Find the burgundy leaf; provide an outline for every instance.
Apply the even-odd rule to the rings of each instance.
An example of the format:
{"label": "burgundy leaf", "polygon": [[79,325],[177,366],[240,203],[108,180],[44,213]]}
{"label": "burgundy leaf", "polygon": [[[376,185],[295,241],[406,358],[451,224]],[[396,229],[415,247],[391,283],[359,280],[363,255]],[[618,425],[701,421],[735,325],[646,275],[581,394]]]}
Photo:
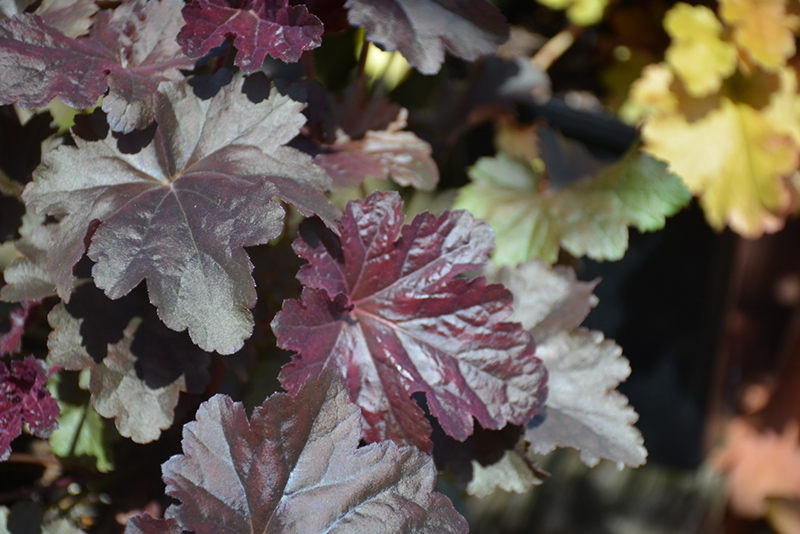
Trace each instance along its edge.
{"label": "burgundy leaf", "polygon": [[243,80],[224,86],[212,100],[199,100],[185,84],[165,84],[156,114],[158,124],[153,141],[135,154],[123,152],[112,134],[95,143],[76,138],[76,147],[62,147],[48,154],[23,195],[27,203],[42,212],[61,219],[47,258],[61,298],[68,301],[73,285],[72,268],[83,255],[87,230],[96,227],[87,255],[96,262],[92,278],[110,299],[120,298],[147,278],[151,301],[159,308],[159,316],[173,331],[188,329],[193,341],[205,350],[233,354],[252,333],[253,321],[250,309],[256,303],[252,266],[243,247],[266,243],[281,232],[283,211],[273,197],[277,195],[294,203],[303,214],[319,213],[329,220],[337,214],[321,191],[328,185],[325,176],[306,155],[284,145],[297,134],[305,120],[299,104],[273,90],[269,98],[256,104],[242,93]]}
{"label": "burgundy leaf", "polygon": [[352,399],[362,408],[368,442],[388,438],[430,450],[430,429],[411,393],[425,392],[430,410],[448,434],[462,441],[473,431],[473,415],[485,428],[498,429],[508,423],[525,424],[542,408],[546,395],[546,371],[534,352],[533,339],[516,323],[505,322],[511,312],[511,294],[500,285],[490,285],[481,277],[470,281],[457,275],[483,267],[493,246],[491,228],[465,211],[446,212],[438,219],[426,211],[405,228],[399,195],[375,193],[364,202],[350,202],[341,222],[340,237],[314,220],[303,224],[294,248],[308,262],[297,275],[306,288],[301,301],[287,300],[272,325],[281,347],[300,353],[280,372],[281,385],[295,392],[308,377],[330,367],[339,369],[349,386]]}
{"label": "burgundy leaf", "polygon": [[25,325],[31,308],[39,302],[32,301],[25,301],[21,308],[15,308],[9,313],[8,320],[10,327],[0,338],[0,356],[17,353],[21,350],[22,338],[25,329]]}
{"label": "burgundy leaf", "polygon": [[445,496],[432,492],[436,472],[430,457],[411,447],[399,447],[390,441],[359,448],[361,434],[359,409],[348,400],[347,392],[334,372],[310,379],[294,396],[284,393],[274,394],[255,410],[249,422],[243,406],[222,395],[215,396],[200,407],[195,421],[184,426],[182,455],[174,456],[163,465],[163,477],[167,487],[166,493],[181,502],[169,508],[161,530],[148,518],[128,525],[126,532],[170,533],[179,531],[170,521],[176,521],[181,528],[199,534],[226,532],[295,533],[335,532],[340,533],[467,533],[467,524]]}
{"label": "burgundy leaf", "polygon": [[34,435],[44,438],[50,435],[57,426],[56,418],[59,412],[58,406],[45,385],[49,375],[49,368],[45,363],[29,355],[25,360],[12,362],[10,368],[4,362],[0,362],[0,461],[6,460],[10,453],[10,445],[12,440],[22,433],[22,423],[27,423]]}
{"label": "burgundy leaf", "polygon": [[103,100],[103,108],[109,115],[109,123],[115,131],[128,132],[146,127],[153,119],[158,84],[164,81],[177,81],[184,78],[179,69],[190,69],[194,62],[184,55],[175,40],[182,23],[179,10],[184,4],[179,0],[156,0],[145,4],[134,2],[121,5],[113,11],[107,10],[97,13],[90,37],[74,39],[66,36],[44,22],[38,15],[24,14],[0,21],[0,69],[4,74],[0,79],[0,104],[16,103],[26,108],[43,106],[57,96],[66,104],[81,109],[93,106],[108,88],[109,93]]}
{"label": "burgundy leaf", "polygon": [[444,47],[462,59],[474,60],[480,55],[494,53],[508,37],[509,30],[504,18],[498,9],[484,0],[348,0],[345,6],[349,8],[349,19],[351,24],[366,28],[368,40],[378,43],[386,50],[397,50],[408,60],[409,64],[425,74],[436,74],[444,60]]}
{"label": "burgundy leaf", "polygon": [[143,291],[136,291],[113,302],[89,282],[79,286],[68,305],[59,304],[47,315],[53,330],[48,339],[48,362],[68,370],[89,370],[89,388],[92,404],[102,417],[113,418],[120,433],[138,443],[145,443],[158,439],[162,431],[172,426],[174,410],[181,392],[201,393],[207,384],[210,355],[193,345],[187,334],[167,329],[159,319]]}
{"label": "burgundy leaf", "polygon": [[354,140],[340,132],[336,141],[327,147],[331,152],[318,154],[315,158],[315,162],[325,169],[333,181],[334,185],[341,188],[357,186],[367,178],[391,178],[400,185],[413,187],[420,190],[429,191],[435,188],[439,180],[438,167],[432,158],[430,145],[411,132],[402,131],[406,124],[407,110],[401,109],[397,117],[381,131],[367,131],[362,139]]}
{"label": "burgundy leaf", "polygon": [[187,55],[193,58],[199,58],[223,43],[228,36],[234,36],[234,43],[238,51],[235,64],[246,72],[253,72],[261,67],[267,55],[288,63],[298,61],[303,51],[319,47],[324,27],[317,17],[309,13],[305,6],[290,6],[288,0],[194,0],[191,4],[184,7],[182,11],[186,24],[178,35],[178,41]]}

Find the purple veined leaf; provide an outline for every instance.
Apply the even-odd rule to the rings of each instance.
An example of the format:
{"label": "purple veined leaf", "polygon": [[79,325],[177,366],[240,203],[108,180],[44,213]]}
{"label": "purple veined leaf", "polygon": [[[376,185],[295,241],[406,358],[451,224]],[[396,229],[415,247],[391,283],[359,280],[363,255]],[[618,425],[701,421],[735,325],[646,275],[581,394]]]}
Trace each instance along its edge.
{"label": "purple veined leaf", "polygon": [[120,434],[138,443],[145,443],[158,439],[162,431],[172,426],[174,411],[181,392],[200,393],[204,391],[209,378],[207,369],[211,356],[194,345],[185,332],[175,332],[162,324],[143,291],[135,291],[113,302],[88,281],[83,281],[68,304],[59,303],[47,317],[53,329],[48,338],[48,362],[67,370],[88,370],[92,405],[101,416],[114,419]]}
{"label": "purple veined leaf", "polygon": [[445,48],[462,59],[474,60],[479,56],[496,52],[499,45],[507,40],[509,32],[505,19],[498,9],[485,0],[348,0],[346,6],[349,10],[350,24],[366,28],[367,39],[380,45],[384,50],[398,50],[410,64],[424,74],[434,74],[438,72],[443,61]]}
{"label": "purple veined leaf", "polygon": [[15,308],[9,313],[8,320],[10,328],[4,334],[0,335],[0,356],[17,353],[21,350],[22,342],[22,336],[25,330],[25,326],[31,309],[40,303],[37,301],[24,301],[21,308]]}
{"label": "purple veined leaf", "polygon": [[444,495],[434,493],[435,471],[431,458],[412,447],[401,447],[390,441],[359,447],[361,418],[359,409],[349,401],[347,392],[336,373],[330,371],[311,379],[293,395],[277,392],[255,409],[249,421],[242,405],[223,395],[213,397],[198,409],[196,420],[183,427],[183,454],[172,457],[162,467],[167,495],[181,502],[167,509],[167,519],[157,520],[143,516],[129,520],[126,534],[176,534],[183,530],[197,534],[257,532],[267,534],[336,532],[340,534],[381,532],[386,534],[417,533],[467,533],[467,524]]}
{"label": "purple veined leaf", "polygon": [[10,454],[11,442],[22,433],[22,423],[27,423],[32,433],[38,437],[48,437],[57,426],[56,418],[59,412],[58,406],[45,385],[50,373],[49,367],[43,362],[29,355],[24,361],[12,361],[10,367],[0,360],[0,461],[6,460]]}
{"label": "purple veined leaf", "polygon": [[153,120],[159,82],[183,80],[180,70],[191,68],[194,62],[183,54],[175,39],[182,24],[180,10],[184,3],[179,0],[156,0],[145,4],[133,2],[97,14],[89,36],[76,39],[68,37],[49,25],[38,15],[24,14],[0,21],[0,69],[4,74],[0,80],[0,104],[15,103],[27,108],[43,106],[57,96],[67,105],[80,109],[95,105],[99,97],[109,90],[109,94],[103,99],[103,109],[108,113],[110,126],[114,131],[128,132],[146,127]]}
{"label": "purple veined leaf", "polygon": [[76,138],[76,147],[64,146],[47,154],[23,196],[34,209],[61,219],[48,254],[48,268],[53,272],[59,296],[67,302],[73,286],[72,269],[84,253],[86,232],[96,227],[87,255],[95,262],[92,273],[95,283],[111,299],[121,298],[146,278],[149,294],[166,326],[177,331],[188,330],[192,340],[204,350],[230,354],[237,351],[253,331],[251,309],[256,301],[251,263],[243,247],[266,243],[281,232],[283,211],[275,196],[293,203],[304,214],[317,213],[330,222],[338,213],[322,193],[329,183],[323,172],[313,164],[310,157],[286,145],[305,123],[301,105],[273,89],[269,98],[255,104],[242,91],[243,79],[222,88],[212,100],[199,100],[185,83],[164,85],[156,112],[157,126],[153,141],[134,154],[123,152],[112,135],[93,143]]}
{"label": "purple veined leaf", "polygon": [[186,24],[181,30],[177,38],[185,53],[195,59],[200,58],[232,36],[238,53],[234,64],[246,72],[253,72],[261,67],[267,55],[288,63],[298,61],[303,51],[313,49],[320,46],[324,26],[317,17],[309,13],[307,7],[289,5],[289,0],[194,0],[181,11]]}
{"label": "purple veined leaf", "polygon": [[578,327],[598,300],[592,292],[598,282],[579,282],[571,268],[562,267],[550,268],[542,261],[532,260],[512,268],[486,267],[487,277],[504,284],[515,296],[515,318],[533,333],[537,341],[537,354],[547,366],[549,374],[546,417],[538,425],[529,425],[524,436],[532,451],[539,454],[546,454],[558,447],[570,447],[580,451],[582,461],[591,467],[597,464],[601,458],[612,460],[620,470],[625,466],[638,466],[645,463],[647,454],[641,433],[633,425],[638,417],[625,396],[614,389],[630,375],[630,366],[621,349],[613,340],[605,340],[602,333]]}
{"label": "purple veined leaf", "polygon": [[533,339],[519,324],[506,321],[511,311],[511,294],[500,285],[489,285],[483,277],[470,280],[456,276],[483,267],[493,246],[491,228],[465,211],[446,212],[437,218],[426,211],[405,227],[399,195],[375,193],[362,202],[350,202],[341,223],[340,237],[313,220],[303,223],[294,251],[309,262],[299,271],[298,278],[305,286],[301,301],[287,300],[272,324],[280,346],[299,353],[279,374],[283,387],[295,392],[306,379],[326,368],[336,368],[344,377],[352,399],[363,409],[365,439],[370,442],[388,438],[430,451],[430,429],[411,393],[424,392],[429,408],[446,433],[462,441],[473,431],[473,416],[484,428],[499,429],[508,423],[525,424],[542,408],[547,393],[546,370],[534,353]]}

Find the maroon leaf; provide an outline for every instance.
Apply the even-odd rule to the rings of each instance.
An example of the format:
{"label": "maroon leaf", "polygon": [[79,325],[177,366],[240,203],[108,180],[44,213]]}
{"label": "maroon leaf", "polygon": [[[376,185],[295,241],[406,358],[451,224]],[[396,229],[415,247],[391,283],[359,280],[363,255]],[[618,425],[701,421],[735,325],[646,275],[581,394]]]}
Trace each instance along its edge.
{"label": "maroon leaf", "polygon": [[101,416],[114,419],[120,434],[138,443],[146,443],[159,438],[161,431],[172,426],[174,410],[181,392],[202,393],[208,381],[207,367],[211,356],[194,346],[185,332],[175,332],[162,324],[143,291],[135,291],[113,302],[89,282],[79,286],[69,304],[59,304],[47,315],[53,330],[48,338],[49,362],[67,370],[89,370],[89,389],[93,406]]}
{"label": "maroon leaf", "polygon": [[0,338],[0,356],[16,353],[21,350],[22,338],[25,329],[25,325],[31,308],[39,302],[25,301],[21,308],[15,308],[9,313],[8,320],[10,328]]}
{"label": "maroon leaf", "polygon": [[27,423],[33,434],[43,438],[49,436],[57,426],[56,418],[59,412],[58,404],[51,396],[45,385],[49,375],[48,365],[30,355],[25,360],[12,362],[10,368],[4,362],[0,362],[0,461],[6,460],[10,454],[11,441],[22,433],[22,423]]}
{"label": "maroon leaf", "polygon": [[234,43],[238,51],[235,64],[246,72],[253,72],[261,67],[267,55],[288,63],[298,61],[303,51],[319,47],[324,27],[317,17],[309,13],[305,6],[290,6],[288,0],[195,0],[190,4],[184,7],[182,11],[186,24],[178,35],[178,41],[187,55],[193,58],[199,58],[223,43],[228,36],[234,36]]}
{"label": "maroon leaf", "polygon": [[57,96],[66,104],[79,109],[90,107],[109,89],[109,93],[103,100],[103,108],[109,115],[109,123],[115,131],[128,132],[146,127],[153,119],[158,84],[164,81],[177,81],[184,78],[179,69],[190,69],[194,62],[183,54],[175,39],[182,24],[180,9],[184,4],[179,0],[161,0],[142,4],[135,2],[124,4],[113,11],[107,10],[98,13],[90,37],[75,39],[67,37],[35,15],[24,14],[0,21],[0,69],[4,74],[0,79],[0,104],[16,103],[23,107],[41,107]]}
{"label": "maroon leaf", "polygon": [[64,146],[48,154],[23,195],[29,205],[61,219],[47,258],[61,298],[68,301],[73,285],[72,268],[84,253],[84,239],[90,227],[96,227],[87,255],[94,261],[93,280],[112,300],[127,294],[146,277],[151,300],[159,309],[159,315],[168,327],[178,331],[188,329],[193,341],[203,349],[228,354],[237,351],[252,332],[253,321],[250,309],[256,303],[252,266],[243,247],[266,243],[281,232],[283,211],[273,197],[277,195],[294,203],[303,214],[319,213],[329,220],[337,214],[321,191],[327,186],[326,177],[305,154],[284,145],[297,134],[304,121],[300,104],[273,91],[269,98],[256,104],[242,93],[243,80],[225,86],[212,100],[199,100],[185,84],[162,86],[163,96],[156,111],[158,125],[153,141],[135,154],[123,152],[112,135],[95,143],[76,138],[76,147]]}
{"label": "maroon leaf", "polygon": [[350,24],[366,28],[368,40],[378,43],[386,50],[398,50],[410,64],[424,74],[436,74],[444,60],[444,47],[462,59],[474,60],[480,55],[494,53],[500,44],[506,41],[509,31],[504,18],[498,9],[484,0],[348,0],[346,5],[349,9]]}
{"label": "maroon leaf", "polygon": [[430,428],[410,395],[415,392],[425,392],[429,408],[448,434],[462,441],[473,431],[473,415],[485,428],[498,429],[507,423],[526,424],[542,407],[546,394],[546,371],[534,353],[533,339],[516,323],[505,322],[511,311],[511,294],[500,285],[488,285],[483,277],[469,281],[456,275],[483,267],[493,246],[490,227],[463,211],[444,213],[439,219],[427,212],[416,217],[410,225],[402,227],[404,219],[398,194],[373,194],[364,202],[350,202],[341,223],[341,239],[318,222],[305,222],[294,248],[308,262],[297,275],[306,288],[300,301],[288,300],[272,324],[280,346],[300,354],[280,372],[281,385],[295,392],[308,377],[330,367],[339,369],[349,386],[352,399],[362,408],[368,442],[388,438],[430,450]]}
{"label": "maroon leaf", "polygon": [[[249,422],[243,406],[222,395],[215,396],[200,407],[194,422],[185,425],[183,435],[183,455],[174,456],[163,465],[163,477],[167,487],[166,493],[182,503],[168,508],[167,515],[184,529],[199,534],[226,532],[301,533],[335,532],[340,533],[467,533],[467,524],[445,496],[432,492],[436,474],[431,458],[415,449],[386,442],[358,448],[361,433],[359,409],[351,403],[336,374],[329,372],[312,379],[293,396],[283,393],[274,394],[255,410]],[[149,518],[133,530],[129,524],[127,532],[178,532],[163,519],[164,528],[158,531]]]}

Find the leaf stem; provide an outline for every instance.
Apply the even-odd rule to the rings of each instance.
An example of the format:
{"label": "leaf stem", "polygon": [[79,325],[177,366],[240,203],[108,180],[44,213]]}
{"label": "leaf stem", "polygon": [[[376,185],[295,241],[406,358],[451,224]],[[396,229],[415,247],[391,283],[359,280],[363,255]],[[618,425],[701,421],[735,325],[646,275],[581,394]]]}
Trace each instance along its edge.
{"label": "leaf stem", "polygon": [[366,63],[368,54],[369,46],[366,36],[366,31],[361,29],[362,40],[357,69],[356,80],[358,87],[365,91],[366,88]]}
{"label": "leaf stem", "polygon": [[543,71],[547,71],[557,59],[563,55],[572,45],[582,33],[585,28],[571,23],[569,26],[548,40],[534,55],[530,60],[533,66]]}

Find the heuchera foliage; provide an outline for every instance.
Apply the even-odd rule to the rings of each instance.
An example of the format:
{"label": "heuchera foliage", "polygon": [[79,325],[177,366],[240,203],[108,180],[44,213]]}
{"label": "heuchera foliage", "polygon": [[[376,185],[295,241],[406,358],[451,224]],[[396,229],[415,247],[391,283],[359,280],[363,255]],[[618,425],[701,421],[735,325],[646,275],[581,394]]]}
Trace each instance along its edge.
{"label": "heuchera foliage", "polygon": [[288,301],[272,323],[280,346],[299,352],[299,357],[283,368],[279,380],[290,391],[295,391],[310,377],[329,367],[338,368],[349,386],[351,397],[363,409],[366,441],[391,439],[430,450],[430,428],[411,393],[425,392],[428,407],[447,434],[464,441],[472,432],[473,416],[486,428],[498,429],[509,423],[524,424],[538,413],[546,396],[546,371],[534,352],[534,341],[518,324],[505,321],[511,313],[511,294],[500,285],[489,285],[483,277],[470,280],[456,276],[484,266],[493,247],[491,228],[465,211],[446,212],[437,218],[426,211],[406,226],[397,193],[373,193],[364,202],[350,201],[340,224],[340,237],[314,219],[303,223],[293,249],[310,263],[302,267],[297,277],[306,287],[301,301]]}
{"label": "heuchera foliage", "polygon": [[13,361],[10,366],[0,361],[0,461],[6,460],[11,452],[11,441],[22,433],[22,423],[27,423],[34,434],[40,437],[46,437],[57,427],[56,418],[59,410],[55,400],[45,386],[50,373],[47,364],[31,356],[22,361]]}
{"label": "heuchera foliage", "polygon": [[167,510],[168,519],[154,520],[148,516],[135,517],[128,524],[126,533],[175,534],[188,530],[198,534],[225,532],[296,533],[334,532],[359,534],[368,532],[466,534],[467,524],[444,495],[432,492],[435,475],[432,459],[413,447],[401,447],[390,441],[359,448],[361,418],[336,373],[329,371],[311,379],[294,394],[276,393],[255,409],[249,421],[242,405],[223,395],[214,396],[200,407],[195,421],[183,427],[183,454],[173,457],[162,467],[166,493],[181,502]]}
{"label": "heuchera foliage", "polygon": [[[518,478],[534,481],[528,451],[547,452],[558,445],[580,448],[588,464],[603,458],[638,466],[646,456],[627,400],[612,390],[630,370],[618,346],[578,326],[595,302],[591,285],[533,263],[477,277],[496,245],[491,225],[466,211],[423,212],[406,225],[398,193],[365,193],[366,179],[391,178],[400,185],[430,192],[440,182],[432,145],[405,129],[409,112],[365,84],[363,60],[355,82],[335,96],[314,73],[312,50],[346,18],[368,40],[398,52],[423,74],[437,73],[447,50],[465,60],[496,51],[509,29],[498,9],[485,0],[352,0],[304,5],[284,0],[167,0],[108,2],[69,1],[73,9],[56,9],[48,2],[5,3],[0,27],[0,105],[42,107],[55,98],[81,110],[70,133],[50,138],[50,119],[38,114],[23,128],[15,108],[13,130],[30,138],[20,170],[0,169],[0,193],[13,198],[14,213],[3,221],[3,236],[14,238],[19,256],[4,269],[1,299],[23,305],[10,315],[12,329],[0,339],[0,357],[19,353],[27,321],[49,322],[48,362],[15,356],[0,361],[0,459],[5,459],[25,423],[36,436],[45,437],[55,429],[59,406],[45,386],[52,368],[64,369],[51,384],[64,412],[49,447],[69,470],[69,456],[95,456],[99,471],[114,469],[104,431],[142,443],[155,441],[177,421],[195,419],[183,427],[182,453],[162,464],[167,496],[175,499],[162,518],[138,515],[126,527],[128,533],[233,532],[379,532],[465,533],[468,525],[445,496],[434,492],[432,419],[451,437],[463,442],[477,431],[510,428],[517,441],[504,457]],[[628,224],[654,229],[639,218],[662,219],[680,206],[652,208],[665,172],[637,171],[649,187],[632,187],[635,197],[613,191],[584,204],[578,201],[596,164],[568,166],[576,151],[544,159],[553,195],[581,219],[576,231],[609,222],[624,241]],[[276,346],[296,353],[287,365],[266,362],[287,392],[271,395],[247,417],[244,405],[218,394],[226,364],[248,379],[247,348],[263,362],[278,351]],[[280,79],[285,66],[268,58],[304,64],[306,80]],[[350,200],[343,213],[328,197],[347,189],[364,200]],[[550,202],[538,202],[541,220],[566,219]],[[87,400],[78,406],[61,394],[71,382]],[[515,176],[537,194],[542,176],[529,177],[523,168]],[[526,310],[514,318],[511,291],[493,280],[507,281]],[[465,195],[482,205],[492,200],[474,187]],[[559,164],[569,176],[570,187],[558,188]],[[547,364],[552,365],[555,395],[549,400]],[[632,204],[643,213],[620,222]],[[297,256],[306,261],[289,285]],[[486,492],[499,484],[485,475]],[[561,246],[553,237],[551,259]],[[546,409],[554,416],[541,425]]]}

